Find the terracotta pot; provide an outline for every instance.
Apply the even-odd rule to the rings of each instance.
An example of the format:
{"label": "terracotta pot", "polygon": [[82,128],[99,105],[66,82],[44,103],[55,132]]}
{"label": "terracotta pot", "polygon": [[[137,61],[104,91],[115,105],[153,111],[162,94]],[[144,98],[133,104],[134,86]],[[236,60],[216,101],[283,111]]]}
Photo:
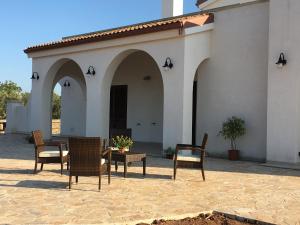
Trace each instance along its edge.
{"label": "terracotta pot", "polygon": [[173,159],[173,156],[175,155],[171,154],[166,154],[165,158],[166,156],[166,159]]}
{"label": "terracotta pot", "polygon": [[229,160],[234,160],[232,161],[239,160],[239,150],[228,150],[228,156]]}
{"label": "terracotta pot", "polygon": [[120,148],[119,151],[121,153],[125,153],[126,152],[130,150],[127,148]]}

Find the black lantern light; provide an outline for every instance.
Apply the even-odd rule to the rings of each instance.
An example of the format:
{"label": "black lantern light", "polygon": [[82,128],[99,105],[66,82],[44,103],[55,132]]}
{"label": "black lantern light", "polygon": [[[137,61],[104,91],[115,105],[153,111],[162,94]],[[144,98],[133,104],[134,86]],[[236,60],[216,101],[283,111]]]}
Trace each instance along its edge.
{"label": "black lantern light", "polygon": [[39,80],[39,76],[37,72],[33,72],[31,78],[31,79],[35,80],[33,79]]}
{"label": "black lantern light", "polygon": [[167,57],[165,63],[163,67],[166,71],[172,69],[173,67],[174,66],[170,57]]}
{"label": "black lantern light", "polygon": [[96,74],[95,69],[93,66],[89,66],[88,69],[88,70],[86,74],[89,75],[93,75],[94,76]]}
{"label": "black lantern light", "polygon": [[70,87],[71,86],[69,81],[67,80],[66,80],[63,85],[65,87]]}
{"label": "black lantern light", "polygon": [[281,68],[287,64],[287,60],[285,58],[284,53],[281,53],[279,57],[278,62],[275,64],[280,68]]}

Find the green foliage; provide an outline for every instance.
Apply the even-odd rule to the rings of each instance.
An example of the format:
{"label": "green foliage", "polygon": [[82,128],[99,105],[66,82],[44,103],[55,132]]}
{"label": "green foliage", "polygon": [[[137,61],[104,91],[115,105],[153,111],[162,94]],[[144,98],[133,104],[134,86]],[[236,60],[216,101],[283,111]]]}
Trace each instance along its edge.
{"label": "green foliage", "polygon": [[[28,103],[29,99],[30,93],[26,92],[22,92],[22,89],[15,83],[11,81],[6,81],[4,82],[0,82],[0,119],[6,119],[6,108],[7,102],[11,101],[12,100],[16,100],[21,102],[25,105]],[[61,100],[60,96],[55,93],[53,93],[53,100],[52,107],[53,105],[52,111],[53,119],[58,119],[60,118],[61,104]]]}
{"label": "green foliage", "polygon": [[55,93],[53,91],[52,104],[52,119],[60,119],[61,109],[61,97]]}
{"label": "green foliage", "polygon": [[166,153],[164,154],[169,155],[173,155],[175,153],[175,149],[171,147],[169,147],[163,151]]}
{"label": "green foliage", "polygon": [[11,81],[6,81],[4,82],[0,82],[0,119],[5,119],[6,117],[6,106],[8,101],[15,100],[21,100],[22,98],[22,89],[15,83]]}
{"label": "green foliage", "polygon": [[121,135],[122,136],[117,136],[113,138],[112,139],[113,145],[118,148],[120,149],[125,148],[130,148],[133,144],[133,140],[129,137]]}
{"label": "green foliage", "polygon": [[233,116],[225,121],[223,124],[222,129],[219,133],[225,140],[230,139],[231,143],[231,149],[233,150],[237,150],[236,143],[236,139],[244,135],[245,135],[246,131],[245,125],[245,121],[240,118]]}
{"label": "green foliage", "polygon": [[24,105],[28,105],[27,104],[29,100],[30,94],[29,92],[24,92],[22,93],[21,94],[21,100]]}

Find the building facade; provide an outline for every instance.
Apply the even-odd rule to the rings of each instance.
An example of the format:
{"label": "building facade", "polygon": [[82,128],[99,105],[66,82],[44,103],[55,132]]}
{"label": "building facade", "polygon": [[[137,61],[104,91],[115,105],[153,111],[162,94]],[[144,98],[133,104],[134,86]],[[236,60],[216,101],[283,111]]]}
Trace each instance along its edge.
{"label": "building facade", "polygon": [[[51,138],[51,98],[54,86],[58,83],[62,86],[61,135],[95,136],[108,137],[110,129],[115,128],[125,129],[130,127],[134,141],[161,143],[163,149],[174,146],[178,143],[200,143],[204,132],[209,134],[208,152],[214,156],[225,157],[230,144],[217,135],[227,117],[236,116],[243,118],[246,122],[247,134],[237,141],[243,159],[261,161],[299,162],[300,110],[298,67],[300,66],[300,56],[298,44],[300,40],[300,32],[296,23],[300,18],[300,2],[296,0],[201,0],[197,2],[200,12],[182,16],[183,0],[162,0],[162,19],[109,30],[67,37],[55,42],[29,47],[25,51],[32,60],[32,71],[40,78],[32,80],[31,100],[26,107],[13,103],[8,105],[8,132],[29,132],[35,129],[41,129],[47,138]],[[282,52],[288,63],[280,69],[276,64]],[[17,120],[27,121],[22,123]]]}

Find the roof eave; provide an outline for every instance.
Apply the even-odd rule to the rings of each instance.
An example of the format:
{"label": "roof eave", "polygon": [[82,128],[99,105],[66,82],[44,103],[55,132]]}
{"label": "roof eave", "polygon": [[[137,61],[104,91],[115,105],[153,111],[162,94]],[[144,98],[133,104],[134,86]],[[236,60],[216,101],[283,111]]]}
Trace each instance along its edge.
{"label": "roof eave", "polygon": [[27,48],[23,51],[27,54],[33,53],[35,52],[61,48],[74,46],[78,45],[91,43],[101,41],[111,40],[115,39],[152,33],[176,29],[179,29],[179,34],[182,28],[200,25],[208,24],[213,22],[214,18],[213,14],[201,14],[201,16],[207,16],[203,19],[198,21],[195,18],[191,19],[186,19],[180,20],[170,23],[154,26],[150,26],[142,29],[126,30],[125,31],[106,34],[104,33],[100,33],[97,35],[88,36],[76,37],[69,39],[63,39],[57,42],[52,43],[48,43]]}

